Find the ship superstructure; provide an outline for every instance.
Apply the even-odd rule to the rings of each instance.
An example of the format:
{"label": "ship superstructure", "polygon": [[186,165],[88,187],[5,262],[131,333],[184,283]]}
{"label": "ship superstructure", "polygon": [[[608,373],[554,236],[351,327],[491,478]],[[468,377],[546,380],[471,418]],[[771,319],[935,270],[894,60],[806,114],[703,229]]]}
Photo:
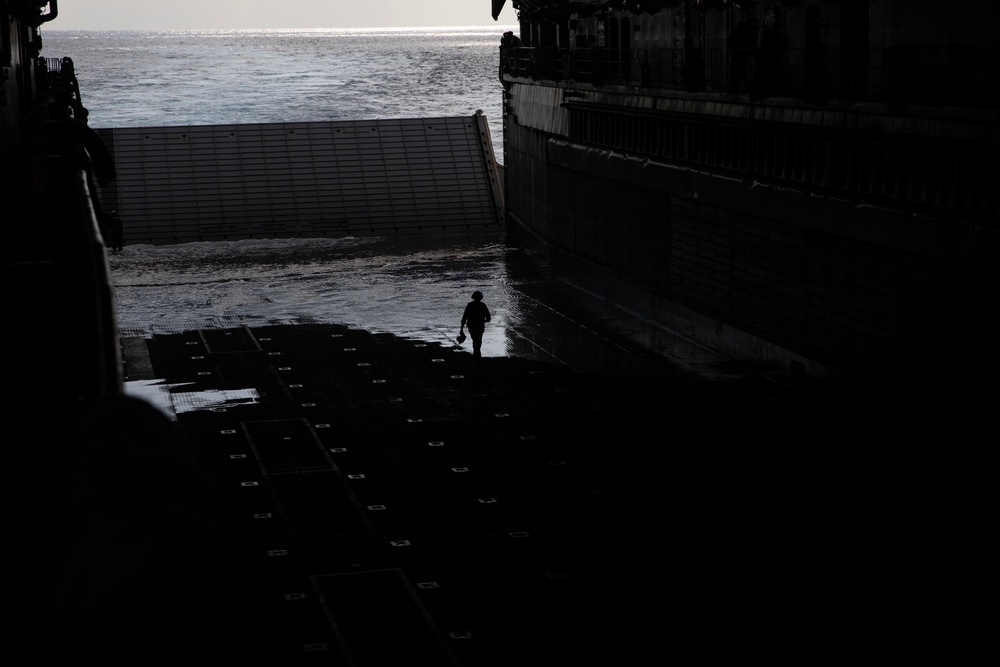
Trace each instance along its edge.
{"label": "ship superstructure", "polygon": [[851,0],[760,2],[516,0],[521,34],[507,33],[500,49],[500,76],[505,90],[505,200],[508,225],[544,242],[564,265],[565,276],[734,358],[760,360],[794,372],[841,377],[882,386],[910,386],[966,399],[990,395],[996,364],[998,179],[998,51],[993,38],[999,16],[996,4]]}
{"label": "ship superstructure", "polygon": [[[38,397],[43,395],[48,404],[72,404],[79,400],[122,393],[121,362],[105,247],[99,226],[111,214],[102,207],[97,191],[115,176],[115,166],[105,146],[88,124],[71,58],[43,58],[40,27],[58,16],[58,3],[4,0],[0,6],[0,31],[2,35],[0,109],[2,124],[2,177],[0,181],[4,234],[4,282],[8,287],[8,305],[21,321],[32,323],[32,353],[17,355],[12,373],[23,385],[18,394],[26,407],[39,404]],[[16,331],[12,335],[21,342],[28,332]],[[70,325],[78,327],[79,335],[66,334]]]}

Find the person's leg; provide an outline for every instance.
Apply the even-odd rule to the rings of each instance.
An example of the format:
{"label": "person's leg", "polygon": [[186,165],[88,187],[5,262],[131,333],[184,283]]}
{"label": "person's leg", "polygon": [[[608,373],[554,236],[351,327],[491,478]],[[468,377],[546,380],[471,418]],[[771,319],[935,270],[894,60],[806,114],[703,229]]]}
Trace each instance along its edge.
{"label": "person's leg", "polygon": [[484,332],[470,329],[469,333],[472,340],[473,348],[473,356],[477,358],[481,357],[481,350],[483,334]]}

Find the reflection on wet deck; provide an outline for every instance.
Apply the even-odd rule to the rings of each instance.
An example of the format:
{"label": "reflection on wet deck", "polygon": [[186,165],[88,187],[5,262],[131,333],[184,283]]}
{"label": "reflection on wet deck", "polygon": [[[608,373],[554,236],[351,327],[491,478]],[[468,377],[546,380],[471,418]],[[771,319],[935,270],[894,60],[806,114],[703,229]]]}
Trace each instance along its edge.
{"label": "reflection on wet deck", "polygon": [[474,289],[482,290],[493,317],[483,338],[484,356],[533,359],[583,372],[625,375],[688,371],[708,379],[726,377],[719,356],[659,326],[549,276],[543,258],[524,249],[479,239],[432,243],[382,239],[353,239],[345,243],[315,238],[311,240],[201,244],[165,247],[135,246],[112,258],[123,336],[132,337],[187,330],[222,329],[290,323],[328,323],[435,343],[454,344],[463,307]]}

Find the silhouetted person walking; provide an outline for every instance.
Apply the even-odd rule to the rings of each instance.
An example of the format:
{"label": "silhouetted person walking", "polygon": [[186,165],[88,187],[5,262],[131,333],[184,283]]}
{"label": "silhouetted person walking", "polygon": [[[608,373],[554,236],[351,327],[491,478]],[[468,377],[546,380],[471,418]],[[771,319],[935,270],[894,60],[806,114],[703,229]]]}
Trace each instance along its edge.
{"label": "silhouetted person walking", "polygon": [[460,333],[467,325],[473,346],[473,354],[474,358],[481,358],[481,352],[482,340],[485,328],[485,323],[491,320],[490,313],[486,305],[482,302],[483,294],[477,290],[472,295],[472,301],[468,303],[464,311],[461,322]]}

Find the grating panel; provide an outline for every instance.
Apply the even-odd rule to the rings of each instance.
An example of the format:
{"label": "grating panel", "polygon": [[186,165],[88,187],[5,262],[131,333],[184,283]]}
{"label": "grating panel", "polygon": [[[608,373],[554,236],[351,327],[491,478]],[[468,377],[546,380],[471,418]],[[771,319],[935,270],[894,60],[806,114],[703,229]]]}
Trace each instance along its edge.
{"label": "grating panel", "polygon": [[[257,389],[260,396],[272,399],[289,397],[288,390],[281,378],[270,363],[247,363],[231,363],[217,366],[216,370],[224,388],[233,389],[251,387]],[[234,358],[234,362],[239,360]]]}
{"label": "grating panel", "polygon": [[349,487],[346,479],[337,471],[303,471],[274,474],[267,478],[290,534],[297,537],[314,537],[338,535],[369,535],[376,532],[364,513],[363,507]]}
{"label": "grating panel", "polygon": [[253,336],[248,327],[244,327],[235,329],[208,329],[199,331],[199,335],[204,343],[206,351],[213,354],[240,352],[261,352],[259,344]]}
{"label": "grating panel", "polygon": [[288,419],[284,420],[258,421],[244,423],[243,427],[263,471],[269,474],[298,470],[332,470],[336,467],[327,456],[323,446],[304,419]]}
{"label": "grating panel", "polygon": [[344,652],[350,659],[352,665],[459,665],[456,656],[418,596],[415,589],[401,570],[392,569],[313,577],[313,583]]}

